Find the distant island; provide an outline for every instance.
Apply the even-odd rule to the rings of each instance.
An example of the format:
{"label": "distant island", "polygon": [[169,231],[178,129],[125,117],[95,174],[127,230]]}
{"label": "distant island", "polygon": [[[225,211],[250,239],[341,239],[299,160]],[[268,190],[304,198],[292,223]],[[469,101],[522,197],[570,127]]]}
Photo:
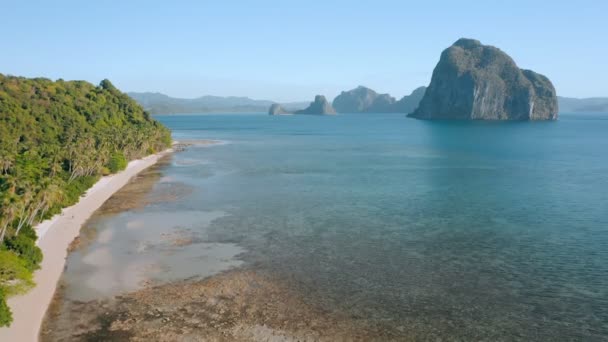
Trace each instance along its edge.
{"label": "distant island", "polygon": [[360,86],[348,91],[343,91],[333,100],[333,104],[329,104],[325,97],[318,95],[310,106],[302,110],[288,110],[284,106],[275,103],[270,106],[268,113],[272,115],[305,114],[324,114],[347,113],[409,113],[416,109],[421,99],[424,95],[426,87],[420,87],[414,90],[411,95],[404,97],[398,101],[393,97],[388,94],[379,94],[373,90],[364,86]]}
{"label": "distant island", "polygon": [[[310,104],[305,101],[284,103],[282,104],[267,100],[257,100],[246,97],[236,97],[204,96],[193,99],[185,99],[175,98],[159,93],[132,93],[126,93],[139,103],[144,109],[152,114],[185,114],[208,113],[256,113],[269,112],[269,106],[280,107],[283,112],[274,114],[289,114],[306,107]],[[388,94],[379,94],[363,85],[348,91],[343,91],[333,100],[332,105],[337,113],[399,113],[408,114],[413,112],[418,106],[424,95],[427,88],[423,86],[417,88],[409,95],[404,96],[400,100],[396,100]],[[559,113],[598,112],[608,113],[608,98],[571,98],[558,96]]]}
{"label": "distant island", "polygon": [[408,114],[415,110],[425,93],[427,87],[420,87],[416,89],[409,95],[402,98],[398,101],[393,97],[388,94],[379,94],[373,90],[364,86],[360,86],[348,91],[344,91],[333,100],[333,107],[340,113],[401,113]]}
{"label": "distant island", "polygon": [[[209,113],[254,113],[267,112],[277,114],[291,114],[300,110],[305,110],[310,103],[303,101],[283,103],[278,103],[274,101],[253,99],[246,97],[231,96],[225,97],[207,95],[192,99],[174,98],[161,93],[147,92],[131,92],[127,93],[145,109],[152,114],[186,114]],[[397,100],[387,94],[379,94],[367,87],[361,86],[348,91],[343,91],[332,101],[332,106],[337,113],[402,113],[407,114],[413,111],[417,106],[424,94],[426,87],[420,87],[416,89],[409,95]]]}
{"label": "distant island", "polygon": [[309,106],[301,110],[289,111],[284,108],[278,104],[272,104],[269,109],[268,114],[271,115],[284,115],[293,114],[316,115],[332,115],[336,114],[336,111],[323,95],[316,95],[314,101],[309,104]]}
{"label": "distant island", "polygon": [[268,114],[271,115],[290,115],[294,113],[292,112],[287,110],[280,105],[280,104],[275,103],[271,105],[268,111]]}
{"label": "distant island", "polygon": [[[608,113],[608,97],[584,98],[556,97],[556,92],[549,79],[532,71],[519,69],[511,57],[496,47],[483,45],[478,41],[470,39],[461,39],[442,53],[440,61],[434,70],[429,92],[425,86],[420,86],[407,95],[397,100],[389,94],[382,94],[362,85],[340,93],[332,100],[331,107],[338,113],[403,113],[415,118],[446,119],[518,120],[549,120],[556,119],[558,113]],[[242,113],[261,113],[266,112],[273,115],[285,115],[315,111],[307,108],[310,103],[303,101],[280,103],[269,100],[260,100],[239,96],[214,96],[208,95],[190,99],[172,97],[158,92],[131,92],[126,93],[140,104],[146,111],[152,114]],[[420,109],[418,108],[426,93],[426,99]]]}
{"label": "distant island", "polygon": [[497,120],[556,120],[558,113],[558,104],[555,88],[548,78],[532,71],[518,68],[512,58],[496,47],[484,45],[476,40],[462,38],[442,52],[440,60],[433,72],[431,82],[419,106],[410,116],[421,119]]}

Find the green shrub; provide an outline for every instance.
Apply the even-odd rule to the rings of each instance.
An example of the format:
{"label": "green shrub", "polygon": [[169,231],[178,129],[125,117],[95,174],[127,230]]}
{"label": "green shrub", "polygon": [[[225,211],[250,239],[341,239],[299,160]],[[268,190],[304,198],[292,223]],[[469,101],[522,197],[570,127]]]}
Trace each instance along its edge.
{"label": "green shrub", "polygon": [[12,319],[12,314],[8,305],[6,301],[6,297],[4,292],[2,288],[0,288],[0,327],[8,326],[12,323],[13,317]]}
{"label": "green shrub", "polygon": [[33,227],[27,224],[23,226],[20,232],[20,235],[24,236],[34,241],[34,243],[37,239],[37,234],[35,230],[36,229],[31,228]]}
{"label": "green shrub", "polygon": [[10,296],[10,295],[23,293],[35,285],[32,279],[32,272],[28,269],[26,261],[22,259],[12,251],[6,250],[0,250],[0,288],[3,288],[5,295]]}
{"label": "green shrub", "polygon": [[123,153],[119,152],[114,152],[111,156],[107,166],[111,173],[115,173],[121,171],[125,169],[128,163]]}
{"label": "green shrub", "polygon": [[78,202],[81,196],[91,187],[98,181],[98,177],[94,176],[84,176],[75,179],[67,185],[64,189],[64,200],[61,206],[64,207],[70,206]]}
{"label": "green shrub", "polygon": [[41,250],[36,246],[35,241],[31,239],[27,236],[21,234],[16,236],[13,236],[5,240],[6,249],[12,251],[24,260],[25,260],[27,269],[33,271],[40,268],[39,264],[42,261],[43,257]]}

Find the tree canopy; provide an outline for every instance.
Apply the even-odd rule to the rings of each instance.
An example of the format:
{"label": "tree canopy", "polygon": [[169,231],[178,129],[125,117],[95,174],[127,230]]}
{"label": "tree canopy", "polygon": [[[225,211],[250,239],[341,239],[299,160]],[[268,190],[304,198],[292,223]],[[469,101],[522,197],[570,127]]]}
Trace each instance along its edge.
{"label": "tree canopy", "polygon": [[10,324],[10,314],[1,314],[6,308],[5,297],[31,286],[32,282],[31,272],[38,268],[43,257],[35,243],[36,234],[32,227],[37,223],[58,213],[64,208],[77,202],[80,197],[100,176],[120,171],[126,167],[127,162],[169,147],[171,143],[170,131],[152,118],[136,102],[113,86],[109,80],[102,80],[98,87],[84,81],[54,81],[43,78],[31,79],[0,74],[0,294],[0,326]]}

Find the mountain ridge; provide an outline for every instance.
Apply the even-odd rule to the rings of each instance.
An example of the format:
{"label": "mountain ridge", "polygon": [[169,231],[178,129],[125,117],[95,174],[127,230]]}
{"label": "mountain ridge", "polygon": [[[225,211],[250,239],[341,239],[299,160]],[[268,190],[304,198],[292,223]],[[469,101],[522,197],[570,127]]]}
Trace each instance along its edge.
{"label": "mountain ridge", "polygon": [[[222,96],[206,95],[193,98],[182,98],[172,97],[159,92],[128,92],[127,94],[139,103],[143,107],[152,114],[171,114],[175,113],[182,114],[207,113],[256,112],[266,112],[275,101],[265,100],[258,100],[243,96]],[[286,108],[293,110],[300,109],[306,107],[310,102],[290,102],[281,104]]]}
{"label": "mountain ridge", "polygon": [[560,112],[565,113],[578,113],[582,112],[597,113],[608,113],[608,97],[596,97],[582,98],[566,97],[558,96],[558,100]]}

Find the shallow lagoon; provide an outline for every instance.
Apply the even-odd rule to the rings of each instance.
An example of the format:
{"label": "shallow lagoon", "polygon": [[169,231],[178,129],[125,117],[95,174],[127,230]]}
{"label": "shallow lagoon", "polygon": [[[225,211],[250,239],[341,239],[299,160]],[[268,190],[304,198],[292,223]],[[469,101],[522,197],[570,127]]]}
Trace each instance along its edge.
{"label": "shallow lagoon", "polygon": [[[162,282],[212,274],[236,267],[251,268],[284,280],[310,303],[330,311],[339,311],[358,319],[412,331],[425,338],[602,340],[608,332],[608,116],[577,114],[564,115],[556,122],[502,123],[472,122],[424,122],[390,114],[340,115],[336,117],[241,115],[161,116],[157,117],[173,130],[175,139],[217,139],[228,143],[211,147],[193,146],[157,168],[158,179],[140,201],[143,205],[121,212],[101,213],[89,222],[93,242],[71,254],[64,278],[66,298],[82,300],[129,290],[145,281]],[[87,288],[97,278],[118,279],[102,289]],[[103,257],[103,248],[109,248],[112,263]],[[175,188],[186,189],[164,197]]]}

